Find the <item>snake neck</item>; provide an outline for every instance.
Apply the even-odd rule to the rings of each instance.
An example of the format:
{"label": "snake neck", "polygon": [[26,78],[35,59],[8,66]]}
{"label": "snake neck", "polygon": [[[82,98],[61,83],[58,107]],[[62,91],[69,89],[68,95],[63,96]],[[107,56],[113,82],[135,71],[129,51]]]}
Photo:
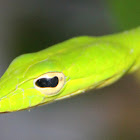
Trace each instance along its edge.
{"label": "snake neck", "polygon": [[132,59],[134,59],[133,61],[133,65],[130,69],[129,72],[132,72],[138,69],[139,67],[140,69],[140,27],[137,27],[137,28],[127,31],[125,31],[121,33],[115,34],[113,35],[103,36],[102,39],[107,40],[109,40],[113,42],[119,43],[124,47],[130,50],[131,52],[132,50],[133,55]]}

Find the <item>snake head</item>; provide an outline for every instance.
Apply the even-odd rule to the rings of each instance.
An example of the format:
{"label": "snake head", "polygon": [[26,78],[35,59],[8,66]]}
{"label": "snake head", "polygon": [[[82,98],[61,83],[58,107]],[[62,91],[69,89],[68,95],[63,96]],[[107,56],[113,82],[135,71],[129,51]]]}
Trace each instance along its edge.
{"label": "snake head", "polygon": [[[78,53],[72,49],[78,46],[79,46],[88,40],[87,36],[81,43],[75,39],[71,39],[67,41],[60,43],[39,52],[26,54],[20,56],[14,59],[6,71],[3,75],[0,80],[0,112],[11,112],[30,108],[42,104],[46,104],[55,100],[66,98],[71,96],[70,93],[77,93],[77,92],[80,87],[76,85],[80,82],[78,80],[74,80],[74,78],[77,78],[78,74],[76,74],[77,68],[75,68],[75,64],[72,64],[74,60],[70,58],[72,57],[74,56]],[[69,63],[67,59],[67,58],[69,58]],[[78,47],[77,50],[79,50]],[[79,65],[78,68],[79,70]]]}

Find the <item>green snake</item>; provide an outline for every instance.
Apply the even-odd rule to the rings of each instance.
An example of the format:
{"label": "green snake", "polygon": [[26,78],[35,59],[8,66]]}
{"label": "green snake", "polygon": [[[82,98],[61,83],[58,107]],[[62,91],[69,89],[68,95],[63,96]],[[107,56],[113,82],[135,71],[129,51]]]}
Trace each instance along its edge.
{"label": "green snake", "polygon": [[125,74],[135,71],[140,65],[140,27],[127,31],[120,33],[115,34],[96,37],[85,36],[77,37],[68,40],[58,44],[52,46],[44,50],[38,52],[26,54],[20,56],[13,60],[13,61],[0,80],[0,112],[10,112],[22,110],[34,107],[40,105],[49,103],[58,100],[70,97],[84,92],[90,89],[95,89],[103,87],[112,84],[120,78]]}

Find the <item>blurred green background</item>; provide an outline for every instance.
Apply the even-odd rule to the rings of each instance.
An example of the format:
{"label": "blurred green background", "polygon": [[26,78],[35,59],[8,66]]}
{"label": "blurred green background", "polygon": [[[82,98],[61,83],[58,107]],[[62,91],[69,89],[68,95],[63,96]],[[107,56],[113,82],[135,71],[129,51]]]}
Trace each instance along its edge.
{"label": "blurred green background", "polygon": [[[61,100],[61,101],[35,108],[30,111],[24,111],[7,114],[0,114],[0,140],[80,140],[140,140],[140,88],[131,74],[130,76],[126,76],[111,86],[97,91],[92,91],[69,99]],[[12,60],[17,56],[24,53],[35,52],[57,43],[76,36],[85,35],[98,36],[133,28],[140,25],[140,1],[138,0],[86,0],[39,0],[28,0],[20,1],[16,0],[12,1],[8,0],[5,1],[1,0],[0,3],[0,75],[2,75]]]}

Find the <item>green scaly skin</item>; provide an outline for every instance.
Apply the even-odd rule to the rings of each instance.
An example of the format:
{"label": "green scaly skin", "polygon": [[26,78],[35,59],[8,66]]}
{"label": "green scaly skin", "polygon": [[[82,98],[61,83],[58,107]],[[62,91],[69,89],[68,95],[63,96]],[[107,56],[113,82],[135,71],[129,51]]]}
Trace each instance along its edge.
{"label": "green scaly skin", "polygon": [[[50,47],[44,50],[34,53],[26,54],[18,57],[11,63],[9,67],[0,80],[0,112],[11,112],[26,109],[42,104],[46,104],[53,101],[73,96],[74,95],[79,94],[89,89],[99,88],[111,84],[128,72],[132,72],[139,67],[140,45],[140,27],[132,30],[117,34],[98,37],[91,37],[85,36],[73,38],[69,40],[63,42]],[[66,77],[66,81],[65,86],[61,89],[59,93],[53,96],[49,96],[45,95],[40,92],[34,87],[33,80],[43,74],[48,72],[62,72]]]}

